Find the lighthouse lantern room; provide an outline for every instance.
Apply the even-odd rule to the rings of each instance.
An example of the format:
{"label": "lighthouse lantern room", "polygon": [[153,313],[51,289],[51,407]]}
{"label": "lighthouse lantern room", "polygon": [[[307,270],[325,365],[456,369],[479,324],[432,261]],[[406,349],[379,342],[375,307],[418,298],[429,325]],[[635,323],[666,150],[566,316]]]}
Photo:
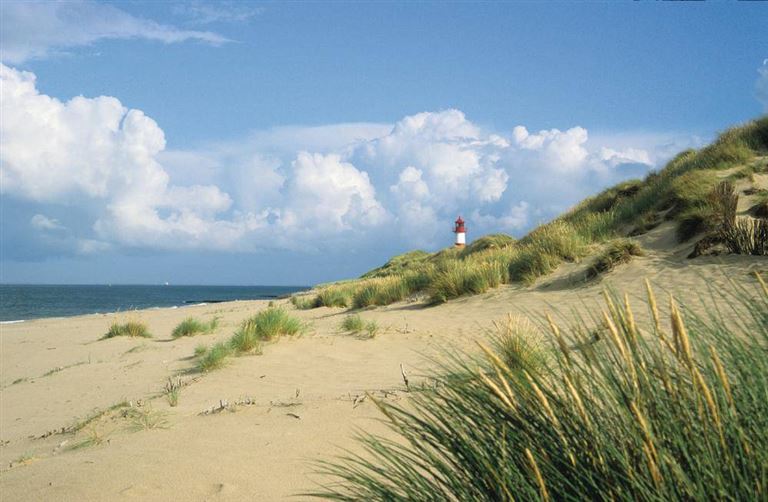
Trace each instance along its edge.
{"label": "lighthouse lantern room", "polygon": [[459,216],[455,222],[454,233],[456,234],[455,245],[457,247],[461,247],[465,246],[466,242],[466,236],[465,223],[463,219]]}

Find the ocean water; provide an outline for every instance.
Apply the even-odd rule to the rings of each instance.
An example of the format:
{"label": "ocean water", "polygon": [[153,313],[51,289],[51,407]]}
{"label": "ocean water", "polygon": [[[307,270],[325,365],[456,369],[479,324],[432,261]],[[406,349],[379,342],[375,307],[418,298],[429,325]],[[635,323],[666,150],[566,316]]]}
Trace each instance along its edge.
{"label": "ocean water", "polygon": [[186,286],[110,285],[0,285],[0,322],[4,323],[50,317],[62,317],[96,313],[103,313],[160,307],[180,307],[197,304],[238,300],[271,299],[309,288],[297,286]]}

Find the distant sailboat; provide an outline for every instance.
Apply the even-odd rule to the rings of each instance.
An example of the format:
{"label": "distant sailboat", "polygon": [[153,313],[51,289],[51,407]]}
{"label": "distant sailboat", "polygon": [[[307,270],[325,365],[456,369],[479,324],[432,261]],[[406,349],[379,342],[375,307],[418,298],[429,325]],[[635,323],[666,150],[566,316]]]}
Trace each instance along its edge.
{"label": "distant sailboat", "polygon": [[169,286],[169,282],[166,281],[164,284],[165,286]]}

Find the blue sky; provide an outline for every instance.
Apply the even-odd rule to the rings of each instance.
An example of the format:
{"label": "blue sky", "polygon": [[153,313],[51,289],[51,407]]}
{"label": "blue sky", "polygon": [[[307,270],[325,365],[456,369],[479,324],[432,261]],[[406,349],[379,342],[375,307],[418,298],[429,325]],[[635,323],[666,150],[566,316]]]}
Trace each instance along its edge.
{"label": "blue sky", "polygon": [[412,3],[84,2],[3,2],[2,7],[2,259],[2,282],[117,283],[307,284],[357,275],[397,253],[417,247],[434,250],[451,243],[450,223],[459,212],[468,220],[469,238],[498,230],[518,235],[605,186],[659,167],[676,151],[705,144],[717,131],[768,112],[768,4],[560,3]]}

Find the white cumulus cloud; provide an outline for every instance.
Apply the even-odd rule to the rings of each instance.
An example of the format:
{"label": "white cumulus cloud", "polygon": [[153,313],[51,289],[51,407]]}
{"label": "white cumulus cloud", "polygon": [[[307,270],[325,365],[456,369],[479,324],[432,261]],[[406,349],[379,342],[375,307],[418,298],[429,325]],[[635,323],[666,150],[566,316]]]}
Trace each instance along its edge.
{"label": "white cumulus cloud", "polygon": [[[661,135],[594,136],[580,126],[532,132],[522,125],[506,132],[484,130],[456,109],[416,113],[393,124],[359,123],[283,127],[249,133],[240,138],[187,150],[165,151],[165,131],[141,110],[128,109],[115,97],[78,97],[65,102],[39,92],[33,74],[0,65],[3,119],[0,182],[5,199],[41,205],[28,216],[30,225],[44,232],[48,241],[78,253],[96,253],[123,247],[155,249],[205,249],[225,251],[251,251],[261,249],[319,250],[363,249],[386,241],[407,248],[417,245],[434,249],[451,241],[450,225],[458,214],[469,216],[469,237],[500,231],[518,233],[556,214],[598,189],[629,177],[641,176],[686,145],[680,138]],[[77,207],[79,228],[65,214]],[[65,230],[58,220],[69,222]]]}
{"label": "white cumulus cloud", "polygon": [[287,203],[284,212],[290,222],[301,222],[302,226],[325,232],[377,225],[384,221],[386,213],[382,205],[377,201],[374,188],[366,172],[361,172],[350,163],[342,161],[340,156],[336,154],[325,155],[300,152],[293,164],[293,174],[287,193]]}

